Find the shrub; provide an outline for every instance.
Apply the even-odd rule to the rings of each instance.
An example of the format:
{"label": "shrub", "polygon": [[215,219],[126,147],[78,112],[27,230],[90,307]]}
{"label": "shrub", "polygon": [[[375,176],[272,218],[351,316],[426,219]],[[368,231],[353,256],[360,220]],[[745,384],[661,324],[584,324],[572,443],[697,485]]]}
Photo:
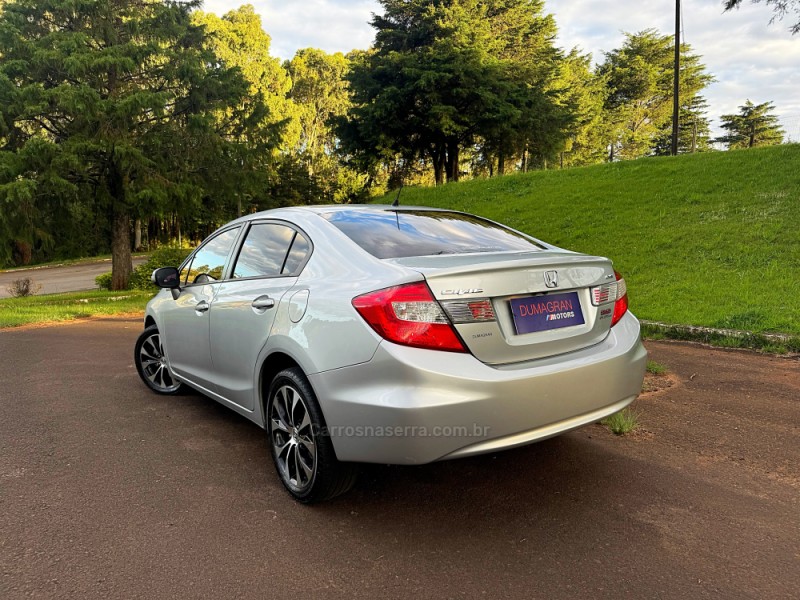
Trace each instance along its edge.
{"label": "shrub", "polygon": [[[136,267],[131,275],[128,288],[129,289],[149,291],[154,291],[154,286],[151,280],[151,276],[153,271],[158,268],[168,266],[179,266],[191,251],[191,249],[168,247],[162,247],[152,252],[149,256],[146,262]],[[112,272],[107,272],[95,278],[95,283],[100,289],[107,290],[111,290]]]}
{"label": "shrub", "polygon": [[13,281],[7,288],[8,293],[13,297],[28,297],[34,295],[41,289],[41,285],[37,285],[29,278],[21,278]]}
{"label": "shrub", "polygon": [[129,289],[135,289],[149,291],[154,290],[154,286],[150,279],[153,271],[158,268],[168,266],[173,266],[178,267],[188,255],[192,249],[169,247],[162,247],[152,252],[149,256],[147,261],[135,268],[130,280]]}
{"label": "shrub", "polygon": [[99,289],[104,290],[111,290],[112,275],[111,271],[100,275],[95,278],[95,282]]}

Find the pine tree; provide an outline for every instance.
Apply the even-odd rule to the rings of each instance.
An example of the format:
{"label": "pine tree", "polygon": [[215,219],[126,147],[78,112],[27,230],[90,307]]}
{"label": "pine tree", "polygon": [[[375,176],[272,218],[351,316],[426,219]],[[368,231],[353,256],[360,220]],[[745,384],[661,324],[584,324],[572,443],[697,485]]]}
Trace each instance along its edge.
{"label": "pine tree", "polygon": [[549,92],[561,55],[554,45],[555,25],[552,17],[545,14],[542,0],[444,0],[432,3],[428,0],[381,0],[384,12],[373,19],[376,35],[373,51],[355,56],[349,79],[354,96],[354,106],[339,132],[348,150],[357,158],[378,160],[400,154],[408,164],[427,159],[433,167],[436,183],[459,179],[462,152],[479,144],[487,154],[498,154],[501,162],[512,153],[534,151],[543,157],[558,148],[564,118]]}
{"label": "pine tree", "polygon": [[750,148],[760,146],[778,145],[783,142],[784,132],[779,123],[778,117],[773,114],[774,106],[771,101],[756,105],[749,100],[739,107],[740,112],[736,114],[721,115],[722,122],[721,127],[728,132],[714,141],[724,144],[730,149]]}
{"label": "pine tree", "polygon": [[199,1],[137,0],[18,0],[5,6],[0,16],[0,142],[0,201],[17,205],[18,201],[59,203],[68,198],[93,201],[93,209],[108,216],[113,263],[112,289],[126,288],[131,271],[131,218],[165,204],[190,211],[202,201],[205,181],[219,177],[232,166],[215,114],[239,111],[247,96],[247,86],[238,71],[222,65],[205,45],[204,29],[191,23],[191,13]]}
{"label": "pine tree", "polygon": [[[635,34],[627,34],[623,46],[607,53],[604,63],[598,69],[599,74],[607,78],[609,93],[606,104],[610,126],[610,158],[636,158],[658,152],[658,139],[670,134],[673,98],[674,42],[672,36],[664,36],[652,28]],[[680,93],[681,110],[689,114],[701,91],[714,80],[707,72],[698,55],[693,54],[689,45],[684,44],[681,48]],[[693,117],[699,122],[699,113]]]}

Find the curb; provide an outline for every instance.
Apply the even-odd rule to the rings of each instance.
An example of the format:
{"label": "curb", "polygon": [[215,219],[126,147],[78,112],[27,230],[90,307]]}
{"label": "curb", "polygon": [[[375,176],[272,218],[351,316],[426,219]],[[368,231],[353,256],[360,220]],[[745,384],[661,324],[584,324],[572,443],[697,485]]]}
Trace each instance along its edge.
{"label": "curb", "polygon": [[670,339],[702,342],[715,346],[747,348],[761,350],[770,346],[783,346],[789,352],[800,352],[800,336],[778,333],[757,333],[738,330],[713,328],[700,326],[667,324],[655,321],[641,320],[643,334],[654,333],[661,334]]}

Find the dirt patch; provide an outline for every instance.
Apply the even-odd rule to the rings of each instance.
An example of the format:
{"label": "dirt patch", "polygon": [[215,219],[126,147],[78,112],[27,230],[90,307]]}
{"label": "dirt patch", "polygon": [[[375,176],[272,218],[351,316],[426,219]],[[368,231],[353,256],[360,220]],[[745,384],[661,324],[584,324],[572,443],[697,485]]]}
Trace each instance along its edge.
{"label": "dirt patch", "polygon": [[641,396],[646,397],[651,396],[664,391],[678,384],[679,382],[676,376],[668,373],[662,374],[653,374],[649,372],[645,374]]}

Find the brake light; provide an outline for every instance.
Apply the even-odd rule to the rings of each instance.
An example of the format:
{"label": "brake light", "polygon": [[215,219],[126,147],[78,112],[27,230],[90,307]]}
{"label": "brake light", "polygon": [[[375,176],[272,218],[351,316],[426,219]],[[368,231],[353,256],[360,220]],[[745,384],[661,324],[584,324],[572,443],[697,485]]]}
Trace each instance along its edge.
{"label": "brake light", "polygon": [[421,348],[442,350],[454,352],[467,352],[463,344],[425,282],[417,282],[367,293],[353,299],[352,304],[369,325],[382,337],[397,344]]}
{"label": "brake light", "polygon": [[611,326],[612,327],[618,323],[628,309],[627,287],[625,281],[621,274],[615,271],[615,275],[617,282],[617,292],[612,319]]}
{"label": "brake light", "polygon": [[614,302],[614,307],[611,324],[612,328],[622,317],[628,309],[627,288],[625,280],[618,272],[614,271],[616,281],[614,282],[591,288],[591,297],[593,306],[598,306],[609,303]]}

